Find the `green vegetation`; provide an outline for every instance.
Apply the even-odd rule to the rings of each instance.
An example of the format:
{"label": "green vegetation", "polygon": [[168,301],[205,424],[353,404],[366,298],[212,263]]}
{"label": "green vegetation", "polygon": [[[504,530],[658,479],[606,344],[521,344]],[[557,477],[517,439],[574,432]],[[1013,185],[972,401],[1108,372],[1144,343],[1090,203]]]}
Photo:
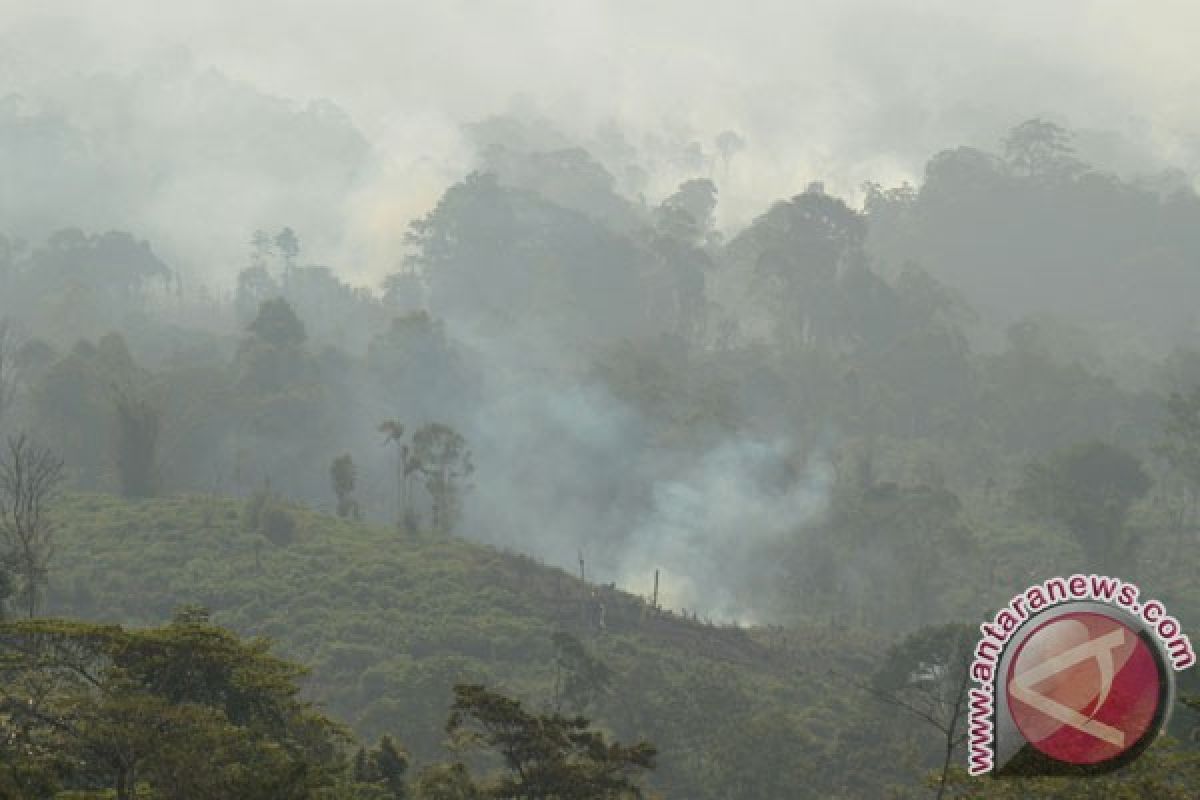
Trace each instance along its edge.
{"label": "green vegetation", "polygon": [[[648,785],[697,797],[722,797],[739,785],[749,797],[766,797],[803,774],[812,796],[859,795],[879,779],[882,764],[844,784],[845,775],[821,771],[818,765],[840,758],[847,717],[863,703],[856,689],[828,673],[831,666],[848,673],[870,668],[875,636],[846,634],[823,623],[787,631],[711,626],[652,609],[640,598],[600,587],[606,610],[603,632],[581,618],[592,587],[529,558],[439,536],[401,536],[392,527],[366,526],[293,508],[298,525],[293,542],[257,548],[257,534],[245,528],[240,503],[207,496],[180,496],[131,504],[107,495],[69,495],[56,511],[61,536],[47,613],[131,625],[158,625],[183,604],[210,607],[215,621],[247,636],[268,636],[281,655],[312,667],[304,689],[330,717],[346,722],[364,742],[397,736],[419,767],[446,760],[443,729],[458,683],[487,684],[540,709],[585,712],[621,741],[652,741],[660,753]],[[769,733],[774,753],[790,752],[787,772],[762,771],[761,753],[747,762],[746,730]]]}
{"label": "green vegetation", "polygon": [[[4,618],[0,692],[6,793],[139,797],[516,798],[575,800],[653,795],[705,800],[1064,796],[1081,790],[1067,782],[968,782],[961,773],[965,661],[976,624],[1026,585],[1057,574],[1107,572],[1138,583],[1190,629],[1200,618],[1200,330],[1194,310],[1200,279],[1200,194],[1181,176],[1119,177],[1082,159],[1069,129],[1039,118],[1016,125],[993,152],[966,146],[931,154],[919,185],[866,185],[861,206],[817,182],[754,208],[723,208],[716,174],[750,145],[732,130],[671,152],[605,135],[590,153],[541,120],[500,117],[470,128],[478,158],[377,250],[355,247],[350,226],[319,191],[319,216],[345,231],[230,204],[235,222],[197,221],[197,246],[164,259],[131,232],[82,232],[57,213],[0,235],[0,606]],[[1165,741],[1135,765],[1089,786],[1114,797],[1196,794],[1196,706],[1180,705]],[[348,186],[371,159],[349,120],[331,111],[279,111],[262,131],[287,129],[305,168],[343,162],[343,177],[313,175],[313,187]],[[16,95],[0,103],[0,143],[19,151],[40,125],[58,164],[87,161],[55,118],[26,114]],[[231,241],[249,245],[222,273],[200,271]],[[357,209],[386,199],[356,188]],[[1197,695],[1195,671],[1181,677],[1185,696]],[[371,263],[322,264],[331,252]],[[346,282],[375,268],[371,286]],[[238,144],[259,153],[268,135]]]}

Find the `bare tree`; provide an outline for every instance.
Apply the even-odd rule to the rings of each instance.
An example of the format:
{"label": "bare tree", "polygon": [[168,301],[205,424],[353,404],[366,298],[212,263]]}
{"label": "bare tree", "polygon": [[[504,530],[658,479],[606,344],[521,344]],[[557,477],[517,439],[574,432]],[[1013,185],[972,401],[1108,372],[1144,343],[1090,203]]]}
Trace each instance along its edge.
{"label": "bare tree", "polygon": [[923,722],[938,733],[942,752],[942,763],[936,779],[936,799],[941,800],[946,796],[954,753],[966,739],[967,701],[975,631],[970,625],[951,623],[921,628],[890,648],[884,662],[870,681],[849,680],[879,700]]}
{"label": "bare tree", "polygon": [[9,319],[0,319],[0,424],[4,419],[7,413],[11,408],[15,399],[18,379],[17,370],[17,352],[19,344],[17,336]]}
{"label": "bare tree", "polygon": [[0,542],[4,567],[13,573],[20,582],[17,598],[31,619],[34,615],[48,576],[48,565],[52,555],[53,531],[47,512],[63,479],[63,462],[50,451],[36,445],[24,433],[8,439],[4,451],[0,455]]}

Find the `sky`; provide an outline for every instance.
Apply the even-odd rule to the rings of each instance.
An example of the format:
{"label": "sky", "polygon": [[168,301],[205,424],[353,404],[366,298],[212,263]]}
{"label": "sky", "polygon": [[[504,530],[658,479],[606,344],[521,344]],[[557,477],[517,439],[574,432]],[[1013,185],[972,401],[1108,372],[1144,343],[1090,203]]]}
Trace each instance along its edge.
{"label": "sky", "polygon": [[497,113],[539,114],[576,141],[590,141],[601,128],[617,129],[632,145],[658,156],[647,191],[651,202],[667,194],[693,168],[663,155],[693,140],[711,152],[715,135],[733,129],[747,145],[716,177],[723,193],[717,222],[729,231],[818,178],[831,190],[854,197],[867,179],[888,185],[919,180],[925,160],[940,149],[965,144],[995,149],[1007,128],[1033,116],[1047,116],[1081,131],[1080,150],[1120,172],[1150,171],[1169,163],[1193,173],[1198,165],[1200,62],[1193,58],[1190,33],[1200,24],[1200,8],[1184,2],[1009,2],[855,0],[733,3],[515,0],[501,2],[285,1],[166,3],[141,0],[0,2],[0,94],[36,95],[47,83],[93,73],[131,74],[149,62],[186,52],[197,70],[211,69],[299,105],[324,97],[342,108],[375,149],[379,160],[347,200],[346,226],[367,273],[383,270],[407,221],[429,209],[443,188],[469,170],[474,155],[461,126]]}

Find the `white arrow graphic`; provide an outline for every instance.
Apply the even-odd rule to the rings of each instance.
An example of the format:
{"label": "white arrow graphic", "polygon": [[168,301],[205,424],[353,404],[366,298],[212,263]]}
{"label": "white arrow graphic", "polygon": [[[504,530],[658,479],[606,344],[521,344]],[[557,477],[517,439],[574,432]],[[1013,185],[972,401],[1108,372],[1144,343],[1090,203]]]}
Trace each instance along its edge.
{"label": "white arrow graphic", "polygon": [[1117,628],[1104,636],[1085,642],[1044,661],[1014,677],[1009,685],[1009,694],[1063,724],[1118,747],[1124,747],[1124,732],[1088,717],[1036,691],[1032,687],[1051,676],[1088,659],[1095,659],[1101,674],[1101,690],[1095,707],[1096,713],[1102,708],[1112,686],[1115,671],[1113,651],[1125,644],[1125,632],[1123,628]]}

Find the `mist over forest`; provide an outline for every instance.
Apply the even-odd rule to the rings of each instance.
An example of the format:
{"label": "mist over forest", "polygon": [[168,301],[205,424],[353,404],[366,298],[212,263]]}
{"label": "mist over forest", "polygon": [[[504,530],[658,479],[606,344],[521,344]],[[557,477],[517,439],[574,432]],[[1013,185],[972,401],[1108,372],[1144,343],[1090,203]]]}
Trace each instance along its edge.
{"label": "mist over forest", "polygon": [[[33,441],[61,460],[63,563],[0,584],[13,606],[116,623],[159,625],[178,607],[198,603],[238,631],[274,636],[317,664],[318,694],[362,733],[386,732],[380,697],[419,694],[412,671],[343,697],[331,675],[365,676],[396,654],[336,655],[293,635],[262,596],[201,587],[197,566],[156,588],[136,572],[89,586],[85,515],[150,514],[170,531],[170,503],[203,502],[206,527],[232,502],[237,558],[288,564],[295,581],[331,582],[338,559],[300,552],[332,518],[371,525],[399,549],[463,539],[581,577],[599,589],[720,631],[842,631],[845,662],[866,670],[865,641],[883,648],[930,625],[975,624],[1018,589],[1050,575],[1106,571],[1146,583],[1188,623],[1200,617],[1195,571],[1200,489],[1200,156],[1186,78],[1157,70],[1184,46],[1165,16],[1096,9],[1080,27],[1081,5],[965,13],[958,4],[826,3],[705,11],[687,4],[587,6],[362,3],[355,11],[280,3],[188,9],[60,3],[0,15],[0,436]],[[728,777],[754,763],[749,753],[715,768],[710,781],[668,763],[660,788],[672,796],[784,796]],[[869,796],[919,773],[896,770],[812,790],[817,797]],[[628,739],[654,726],[598,701],[585,707]],[[922,739],[907,752],[916,766],[937,767],[936,746]],[[406,710],[437,728],[446,709]],[[438,666],[438,690],[469,667]],[[94,523],[119,543],[129,522]],[[418,756],[433,758],[433,745],[405,731]],[[772,721],[784,741],[803,726]],[[836,771],[859,774],[839,749]]]}

